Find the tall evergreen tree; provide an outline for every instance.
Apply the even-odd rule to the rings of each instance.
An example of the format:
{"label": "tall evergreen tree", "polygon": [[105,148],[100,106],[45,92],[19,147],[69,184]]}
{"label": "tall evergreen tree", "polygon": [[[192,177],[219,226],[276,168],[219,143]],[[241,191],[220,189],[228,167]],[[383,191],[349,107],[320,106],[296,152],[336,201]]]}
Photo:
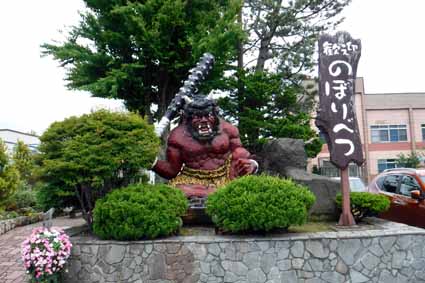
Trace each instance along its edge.
{"label": "tall evergreen tree", "polygon": [[[81,15],[81,22],[71,30],[67,40],[63,43],[43,45],[45,55],[51,55],[67,69],[66,79],[70,89],[89,91],[95,97],[123,99],[127,108],[153,120],[161,117],[170,101],[181,86],[182,80],[186,78],[188,71],[205,51],[215,54],[216,60],[213,77],[220,77],[228,62],[236,56],[236,44],[242,33],[235,20],[240,6],[240,0],[140,0],[136,1],[124,0],[84,0],[87,8]],[[158,107],[155,113],[150,112],[155,103]]]}
{"label": "tall evergreen tree", "polygon": [[34,158],[34,154],[30,149],[23,141],[19,140],[18,141],[13,150],[12,157],[13,162],[20,175],[21,179],[27,182],[27,183],[31,183],[32,182],[31,177],[34,169],[35,163]]}
{"label": "tall evergreen tree", "polygon": [[329,30],[337,26],[341,21],[340,12],[351,0],[296,0],[292,1],[274,0],[244,0],[244,5],[239,18],[239,22],[248,35],[247,40],[239,44],[239,54],[237,76],[230,78],[229,88],[230,96],[224,99],[222,105],[227,115],[238,122],[242,138],[251,149],[255,150],[262,138],[273,137],[288,137],[299,138],[309,142],[307,150],[310,157],[320,151],[321,145],[315,133],[310,127],[310,114],[314,105],[314,84],[305,84],[316,64],[314,52],[319,33]]}

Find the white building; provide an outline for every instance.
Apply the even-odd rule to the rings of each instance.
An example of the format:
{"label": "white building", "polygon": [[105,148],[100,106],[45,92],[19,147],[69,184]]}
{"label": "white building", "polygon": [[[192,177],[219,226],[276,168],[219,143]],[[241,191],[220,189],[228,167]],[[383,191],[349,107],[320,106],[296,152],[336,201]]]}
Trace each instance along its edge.
{"label": "white building", "polygon": [[12,152],[13,149],[19,140],[23,141],[31,150],[36,151],[38,146],[40,143],[39,137],[37,135],[26,133],[21,132],[9,129],[0,129],[0,139],[4,141],[8,148],[9,152]]}

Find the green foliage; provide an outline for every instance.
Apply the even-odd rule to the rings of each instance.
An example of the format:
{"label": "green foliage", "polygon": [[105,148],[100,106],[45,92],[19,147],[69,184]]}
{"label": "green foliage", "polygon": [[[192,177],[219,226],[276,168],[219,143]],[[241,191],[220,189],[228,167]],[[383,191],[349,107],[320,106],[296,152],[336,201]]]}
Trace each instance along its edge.
{"label": "green foliage", "polygon": [[[226,86],[231,95],[221,104],[228,118],[237,122],[243,139],[251,150],[255,151],[258,147],[260,137],[288,137],[299,138],[309,142],[306,150],[310,158],[314,156],[321,150],[321,144],[315,132],[310,129],[311,114],[314,106],[315,82],[309,77],[317,63],[314,55],[315,47],[319,34],[335,28],[341,21],[340,12],[351,0],[291,1],[243,0],[244,6],[240,21],[247,34],[247,40],[240,43],[238,65],[236,75],[229,78]],[[311,80],[311,85],[305,82]]]}
{"label": "green foliage", "polygon": [[187,199],[181,191],[164,185],[151,185],[146,184],[131,186],[111,192],[104,198],[97,201],[94,211],[93,231],[102,239],[129,240],[135,240],[143,238],[156,238],[162,236],[166,236],[178,230],[182,224],[181,216],[184,215],[188,206]]}
{"label": "green foliage", "polygon": [[287,228],[291,225],[300,225],[305,223],[309,210],[315,201],[314,195],[304,186],[294,183],[293,181],[265,175],[258,176],[247,176],[234,180],[226,186],[208,197],[206,211],[211,217],[216,226],[226,231],[235,232],[260,231],[269,231],[276,228]]}
{"label": "green foliage", "polygon": [[[112,189],[122,187],[132,183],[138,183],[143,177],[142,168],[150,168],[159,150],[159,141],[150,125],[137,114],[111,112],[106,110],[100,110],[80,117],[72,117],[60,122],[53,123],[40,138],[41,142],[39,149],[40,153],[38,159],[40,166],[39,174],[41,178],[47,185],[40,188],[39,196],[44,204],[48,203],[54,207],[60,205],[53,202],[65,196],[70,197],[77,192],[89,212],[94,205],[96,199],[103,196]],[[58,192],[51,197],[48,192],[58,188]]]}
{"label": "green foliage", "polygon": [[417,168],[420,166],[421,158],[421,157],[425,156],[424,152],[419,152],[417,151],[413,152],[413,151],[409,154],[405,155],[404,153],[399,153],[401,154],[397,155],[398,159],[396,161],[397,167],[413,168]]}
{"label": "green foliage", "polygon": [[235,21],[240,5],[240,0],[194,0],[190,1],[176,0],[154,0],[122,1],[84,0],[87,8],[83,13],[80,24],[72,28],[65,43],[43,44],[44,55],[52,55],[67,71],[68,88],[89,91],[94,97],[115,98],[123,99],[129,110],[138,112],[143,116],[151,116],[150,106],[154,103],[158,105],[157,118],[165,112],[166,107],[181,86],[181,81],[186,78],[189,69],[193,67],[203,52],[212,52],[217,60],[213,76],[217,79],[226,67],[226,63],[235,56],[236,40],[243,35]]}
{"label": "green foliage", "polygon": [[315,156],[321,149],[322,143],[320,142],[316,133],[310,126],[311,117],[304,110],[304,106],[299,100],[299,93],[303,92],[302,88],[289,85],[283,86],[282,78],[280,74],[272,74],[264,72],[255,72],[253,73],[244,73],[239,82],[234,81],[234,89],[241,80],[244,86],[242,97],[239,92],[234,92],[220,101],[220,104],[225,111],[226,116],[231,120],[238,119],[238,126],[243,144],[251,150],[255,152],[260,148],[261,142],[260,137],[265,138],[273,137],[277,138],[282,137],[289,137],[306,141],[311,140],[306,148],[309,157]]}
{"label": "green foliage", "polygon": [[[275,68],[283,75],[283,79],[287,80],[296,79],[296,75],[308,70],[312,70],[317,63],[314,57],[315,45],[317,41],[319,34],[330,30],[334,30],[343,19],[340,14],[344,7],[349,4],[352,0],[330,0],[308,1],[303,0],[289,1],[251,0],[243,0],[245,7],[242,21],[249,36],[249,40],[244,44],[244,51],[251,53],[257,51],[256,57],[252,59],[256,71],[270,70]],[[266,64],[270,62],[274,64]]]}
{"label": "green foliage", "polygon": [[79,208],[80,204],[77,198],[76,194],[75,189],[63,185],[48,183],[39,183],[34,190],[35,190],[36,194],[36,199],[37,205],[41,210],[46,211],[50,209],[50,208],[54,208],[58,211],[64,208],[73,206],[71,207]]}
{"label": "green foliage", "polygon": [[[356,221],[361,221],[361,219],[365,217],[374,216],[389,209],[390,205],[390,201],[387,197],[382,195],[365,192],[350,192],[350,199],[351,211]],[[336,196],[336,203],[339,208],[343,207],[342,206],[342,197],[340,193]]]}
{"label": "green foliage", "polygon": [[322,140],[316,135],[318,134],[312,134],[314,137],[305,143],[305,149],[306,153],[309,158],[313,158],[321,151],[323,144]]}
{"label": "green foliage", "polygon": [[16,168],[19,172],[21,179],[27,182],[33,181],[32,180],[32,176],[35,165],[34,156],[34,154],[24,142],[20,140],[19,139],[13,150],[12,157],[13,162]]}
{"label": "green foliage", "polygon": [[11,219],[21,216],[15,211],[4,211],[0,210],[0,220],[4,220]]}
{"label": "green foliage", "polygon": [[20,182],[19,175],[18,171],[13,164],[10,163],[8,154],[7,153],[7,148],[4,142],[0,138],[0,208],[4,206],[17,189]]}
{"label": "green foliage", "polygon": [[20,187],[9,199],[7,203],[7,210],[17,210],[30,207],[34,208],[38,205],[37,204],[36,192],[25,187]]}
{"label": "green foliage", "polygon": [[85,184],[93,188],[101,187],[112,183],[113,188],[136,181],[141,176],[140,168],[149,168],[153,162],[158,152],[159,140],[154,133],[152,126],[135,114],[119,113],[102,110],[78,117],[72,117],[60,122],[53,123],[40,138],[41,142],[39,148],[42,164],[41,175],[48,180],[62,180],[66,185],[74,187],[78,184]]}

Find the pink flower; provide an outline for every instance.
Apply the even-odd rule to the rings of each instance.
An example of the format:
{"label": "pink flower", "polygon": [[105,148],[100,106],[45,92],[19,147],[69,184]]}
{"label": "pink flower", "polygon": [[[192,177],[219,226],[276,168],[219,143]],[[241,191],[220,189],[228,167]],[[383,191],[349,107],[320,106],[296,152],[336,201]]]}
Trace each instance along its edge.
{"label": "pink flower", "polygon": [[22,258],[24,265],[27,270],[33,277],[38,278],[42,276],[48,276],[56,272],[60,272],[62,270],[63,266],[70,255],[72,245],[69,238],[62,229],[54,228],[46,229],[42,227],[33,230],[31,234],[22,244]]}

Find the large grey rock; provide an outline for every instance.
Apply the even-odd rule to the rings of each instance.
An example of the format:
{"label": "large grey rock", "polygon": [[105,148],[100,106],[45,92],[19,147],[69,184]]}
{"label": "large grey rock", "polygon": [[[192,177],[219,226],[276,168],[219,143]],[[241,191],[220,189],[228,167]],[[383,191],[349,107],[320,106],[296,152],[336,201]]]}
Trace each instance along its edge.
{"label": "large grey rock", "polygon": [[292,167],[294,168],[305,169],[307,165],[307,157],[306,153],[304,149],[304,143],[301,139],[279,138],[270,141],[264,145],[262,150],[259,155],[261,164],[261,168],[267,168],[266,171],[270,168],[274,168],[283,171],[278,172],[285,176],[284,169]]}
{"label": "large grey rock", "polygon": [[281,138],[272,140],[265,144],[263,148],[257,155],[259,159],[260,171],[272,175],[290,178],[297,182],[307,186],[317,199],[310,211],[312,215],[324,215],[335,218],[337,216],[336,211],[335,198],[337,193],[340,192],[340,183],[327,177],[309,173],[305,170],[307,162],[307,156],[304,149],[304,143],[302,140],[286,138]]}

